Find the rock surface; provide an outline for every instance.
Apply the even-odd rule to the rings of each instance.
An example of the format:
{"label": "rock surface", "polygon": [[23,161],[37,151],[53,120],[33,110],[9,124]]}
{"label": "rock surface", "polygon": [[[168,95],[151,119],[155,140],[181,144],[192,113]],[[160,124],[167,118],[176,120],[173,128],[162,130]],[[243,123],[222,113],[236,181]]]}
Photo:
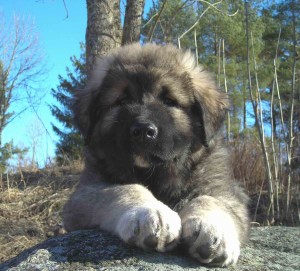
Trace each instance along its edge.
{"label": "rock surface", "polygon": [[73,232],[62,236],[49,239],[42,243],[21,253],[16,257],[0,265],[0,271],[62,271],[66,270],[75,271],[133,270],[157,270],[161,271],[170,270],[188,270],[195,271],[214,270],[263,271],[273,270],[294,271],[300,271],[300,228],[276,227],[264,227],[260,228],[252,228],[250,242],[243,250],[237,266],[226,268],[208,268],[204,266],[186,256],[180,251],[169,253],[146,252],[129,246],[120,241],[119,239],[101,231],[83,231]]}

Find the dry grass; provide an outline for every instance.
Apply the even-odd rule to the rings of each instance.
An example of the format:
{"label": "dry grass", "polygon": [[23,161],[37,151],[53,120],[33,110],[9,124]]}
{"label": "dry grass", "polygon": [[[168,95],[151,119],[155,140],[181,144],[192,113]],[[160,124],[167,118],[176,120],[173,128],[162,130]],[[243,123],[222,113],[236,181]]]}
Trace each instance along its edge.
{"label": "dry grass", "polygon": [[56,167],[35,172],[25,172],[21,174],[11,176],[2,179],[0,189],[0,263],[16,255],[23,250],[36,244],[50,237],[58,234],[62,231],[61,214],[62,207],[70,194],[73,187],[78,182],[81,169],[81,165],[76,165],[66,168],[58,168]]}
{"label": "dry grass", "polygon": [[230,155],[231,163],[233,170],[235,178],[243,184],[248,194],[251,195],[257,193],[261,188],[263,184],[263,180],[265,179],[265,172],[263,156],[261,152],[261,148],[258,142],[253,141],[243,142],[242,140],[238,140],[230,143]]}
{"label": "dry grass", "polygon": [[278,193],[275,192],[276,187],[275,180],[273,180],[274,198],[274,219],[270,220],[267,215],[269,207],[268,182],[266,181],[266,170],[265,170],[263,157],[259,143],[254,140],[236,140],[230,143],[230,161],[233,168],[235,178],[243,184],[247,193],[250,197],[250,213],[253,222],[257,222],[261,225],[275,225],[300,226],[300,210],[299,206],[300,198],[300,189],[299,176],[293,176],[290,195],[291,199],[291,204],[288,213],[285,212],[286,190],[286,186],[287,174],[286,169],[282,166],[278,180]]}
{"label": "dry grass", "polygon": [[[24,250],[44,240],[49,237],[63,233],[61,214],[62,207],[69,196],[73,188],[78,182],[80,173],[82,169],[82,164],[75,164],[68,167],[53,167],[33,172],[25,172],[4,178],[0,180],[0,262],[7,260]],[[264,223],[264,215],[266,211],[268,200],[265,192],[267,188],[263,186],[265,176],[265,172],[261,152],[259,146],[255,143],[250,143],[244,144],[240,143],[236,143],[231,146],[231,162],[234,168],[234,173],[236,178],[245,185],[246,190],[252,199],[252,203],[250,207],[252,215],[256,207],[258,212],[257,220],[262,226]],[[293,207],[289,221],[279,222],[286,225],[300,225],[299,218],[299,204],[296,202]],[[294,190],[295,198],[299,196],[299,186]]]}

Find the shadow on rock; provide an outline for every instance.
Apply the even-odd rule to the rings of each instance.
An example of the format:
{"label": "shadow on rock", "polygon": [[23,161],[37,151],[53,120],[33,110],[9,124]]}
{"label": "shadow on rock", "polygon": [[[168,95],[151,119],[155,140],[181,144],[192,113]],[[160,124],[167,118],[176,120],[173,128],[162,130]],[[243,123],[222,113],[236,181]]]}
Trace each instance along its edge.
{"label": "shadow on rock", "polygon": [[129,246],[121,241],[120,239],[105,232],[93,230],[73,232],[65,235],[49,239],[42,243],[21,253],[16,257],[0,265],[0,271],[43,271],[47,270],[56,271],[70,270],[74,271],[129,270],[191,270],[195,271],[212,270],[237,270],[241,271],[246,270],[250,271],[263,270],[278,270],[293,271],[300,270],[300,253],[299,249],[300,229],[298,228],[276,227],[252,228],[251,240],[246,248],[242,249],[242,254],[237,266],[227,268],[209,268],[202,266],[197,262],[184,255],[184,252],[178,250],[171,253],[146,252],[140,249]]}

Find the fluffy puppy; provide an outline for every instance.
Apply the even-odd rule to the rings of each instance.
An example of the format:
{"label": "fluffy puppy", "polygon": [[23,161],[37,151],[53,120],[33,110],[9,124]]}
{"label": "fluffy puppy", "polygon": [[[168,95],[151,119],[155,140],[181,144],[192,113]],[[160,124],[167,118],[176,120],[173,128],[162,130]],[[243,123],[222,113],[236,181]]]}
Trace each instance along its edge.
{"label": "fluffy puppy", "polygon": [[85,138],[85,168],[78,186],[64,207],[63,216],[65,228],[69,231],[81,229],[99,228],[117,235],[126,242],[147,250],[152,249],[163,252],[172,250],[178,245],[185,246],[190,255],[204,264],[225,266],[236,263],[239,257],[241,244],[248,239],[249,223],[247,208],[247,197],[234,179],[228,161],[228,155],[220,138],[220,132],[229,103],[225,94],[219,91],[209,74],[196,64],[192,54],[178,49],[170,45],[162,46],[151,44],[143,45],[133,44],[112,51],[110,55],[99,59],[90,80],[85,89],[77,92],[75,96],[74,109],[76,123]]}

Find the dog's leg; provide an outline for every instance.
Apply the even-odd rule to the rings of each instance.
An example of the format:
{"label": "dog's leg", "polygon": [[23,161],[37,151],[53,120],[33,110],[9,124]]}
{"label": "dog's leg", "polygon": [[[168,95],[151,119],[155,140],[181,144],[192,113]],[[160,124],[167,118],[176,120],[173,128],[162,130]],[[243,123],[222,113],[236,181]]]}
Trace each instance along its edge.
{"label": "dog's leg", "polygon": [[154,197],[151,192],[141,185],[134,184],[130,185],[100,186],[102,185],[85,185],[79,186],[65,206],[63,213],[64,224],[67,231],[88,228],[99,228],[113,233],[117,235],[126,242],[135,245],[144,249],[155,249],[158,251],[167,251],[173,249],[177,244],[180,237],[181,229],[181,221],[179,215]]}
{"label": "dog's leg", "polygon": [[[248,228],[247,214],[246,207],[241,204],[238,205],[237,201],[228,202],[228,199],[216,198],[209,196],[201,196],[189,202],[179,213],[182,221],[182,242],[188,249],[189,254],[201,262],[206,264],[218,266],[226,266],[237,263],[240,252],[240,247],[241,243],[247,234]],[[231,203],[237,206],[230,206]]]}

